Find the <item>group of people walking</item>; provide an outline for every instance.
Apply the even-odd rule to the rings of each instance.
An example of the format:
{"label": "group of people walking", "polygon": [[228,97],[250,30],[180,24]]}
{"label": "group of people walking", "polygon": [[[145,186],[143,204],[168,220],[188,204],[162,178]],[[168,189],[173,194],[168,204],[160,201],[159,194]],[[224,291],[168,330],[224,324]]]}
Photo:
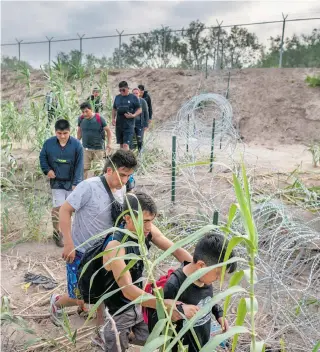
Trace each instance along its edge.
{"label": "group of people walking", "polygon": [[[50,179],[53,201],[52,215],[53,235],[56,244],[63,248],[62,257],[66,262],[67,293],[51,295],[50,308],[52,320],[57,326],[62,324],[63,307],[77,306],[79,315],[87,315],[87,304],[97,303],[102,293],[115,290],[114,294],[104,299],[97,310],[96,319],[96,330],[91,342],[105,351],[117,352],[120,340],[121,351],[127,351],[130,341],[136,344],[143,345],[158,320],[156,309],[156,298],[145,301],[139,305],[129,304],[145,294],[143,282],[143,260],[132,263],[122,258],[127,254],[141,255],[137,239],[125,236],[121,229],[127,229],[133,234],[137,232],[135,218],[140,208],[142,212],[146,249],[153,245],[164,251],[173,246],[173,242],[164,235],[153,223],[157,213],[157,207],[154,200],[146,193],[128,190],[126,186],[137,167],[137,158],[132,150],[133,136],[136,135],[138,149],[141,150],[143,143],[143,133],[152,117],[151,101],[143,87],[134,88],[130,94],[127,82],[123,81],[119,83],[120,94],[115,97],[112,113],[112,123],[116,129],[116,136],[120,149],[113,152],[111,142],[112,132],[106,121],[100,114],[103,108],[97,89],[80,107],[82,113],[78,119],[77,138],[70,136],[70,122],[61,118],[55,122],[55,136],[48,139],[44,144],[40,154],[40,163],[43,173]],[[192,256],[183,248],[177,249],[172,253],[182,266],[171,274],[164,287],[164,296],[166,308],[173,311],[172,318],[178,330],[182,329],[185,320],[193,317],[213,296],[212,283],[220,278],[221,267],[209,270],[184,291],[176,305],[174,300],[183,282],[196,271],[216,264],[223,260],[227,244],[223,236],[215,232],[210,232],[199,241]],[[228,321],[224,319],[220,306],[215,305],[210,312],[201,317],[194,326],[198,342],[190,331],[182,337],[183,344],[189,346],[188,352],[197,351],[210,340],[211,312],[225,332],[228,328]],[[98,261],[100,272],[88,287],[78,271],[86,264],[89,251],[94,250],[103,253]],[[105,163],[102,176],[88,177],[91,161],[104,159]],[[92,238],[114,226],[120,228],[99,241]],[[142,308],[146,309],[148,319],[143,317]],[[235,265],[228,267],[230,273],[235,270]],[[121,222],[116,222],[121,212]],[[119,335],[111,327],[115,325]],[[129,263],[129,270],[124,269]],[[118,247],[127,242],[126,246]]]}

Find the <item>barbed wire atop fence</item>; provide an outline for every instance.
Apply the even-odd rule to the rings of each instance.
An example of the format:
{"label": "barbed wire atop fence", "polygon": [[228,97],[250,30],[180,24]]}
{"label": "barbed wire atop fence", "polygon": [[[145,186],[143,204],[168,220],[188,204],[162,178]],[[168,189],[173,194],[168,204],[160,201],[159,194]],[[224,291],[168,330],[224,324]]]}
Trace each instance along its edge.
{"label": "barbed wire atop fence", "polygon": [[[1,47],[12,46],[17,46],[18,50],[18,60],[21,61],[21,45],[48,44],[48,62],[50,67],[51,59],[51,47],[52,43],[79,41],[79,46],[80,56],[82,59],[83,51],[83,41],[90,40],[113,38],[118,38],[118,52],[120,53],[119,58],[119,67],[121,67],[121,58],[122,38],[142,35],[146,35],[152,32],[126,33],[117,29],[117,34],[94,36],[87,37],[85,34],[77,34],[77,37],[62,39],[54,39],[54,37],[46,37],[46,40],[32,41],[26,41],[15,38],[16,42],[8,43],[1,43]],[[283,20],[268,21],[223,25],[223,22],[217,22],[217,26],[206,26],[201,30],[211,30],[218,29],[218,48],[219,46],[219,34],[222,28],[242,27],[246,26],[263,25],[282,23],[281,43],[279,53],[279,67],[282,67],[282,59],[284,44],[285,26],[287,22],[296,22],[307,21],[320,20],[320,17],[312,17],[288,19],[288,15],[282,14]],[[168,26],[162,26],[163,36],[163,54],[166,50],[166,33],[182,33],[188,29],[186,28],[176,29],[172,29]],[[192,29],[188,28],[189,32]]]}

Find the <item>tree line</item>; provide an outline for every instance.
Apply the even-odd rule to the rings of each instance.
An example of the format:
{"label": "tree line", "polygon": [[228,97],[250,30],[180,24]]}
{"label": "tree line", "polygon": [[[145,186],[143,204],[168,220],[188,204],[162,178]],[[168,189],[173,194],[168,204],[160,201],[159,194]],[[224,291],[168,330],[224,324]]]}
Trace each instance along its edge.
{"label": "tree line", "polygon": [[[270,47],[267,48],[259,42],[256,34],[243,27],[232,27],[229,32],[221,28],[206,28],[204,23],[197,20],[190,23],[188,27],[178,32],[174,32],[168,27],[154,30],[150,32],[132,36],[128,43],[123,43],[120,49],[116,48],[110,57],[97,57],[92,54],[83,55],[77,50],[73,50],[68,53],[59,52],[53,65],[58,65],[68,71],[77,71],[80,65],[89,70],[96,68],[117,68],[121,67],[136,68],[142,67],[157,68],[163,67],[170,68],[193,69],[199,70],[204,68],[206,64],[214,68],[274,67],[278,67],[281,42],[281,36],[269,37]],[[320,67],[320,28],[315,28],[311,33],[287,37],[284,41],[282,67]],[[17,66],[17,58],[2,58],[1,69]]]}

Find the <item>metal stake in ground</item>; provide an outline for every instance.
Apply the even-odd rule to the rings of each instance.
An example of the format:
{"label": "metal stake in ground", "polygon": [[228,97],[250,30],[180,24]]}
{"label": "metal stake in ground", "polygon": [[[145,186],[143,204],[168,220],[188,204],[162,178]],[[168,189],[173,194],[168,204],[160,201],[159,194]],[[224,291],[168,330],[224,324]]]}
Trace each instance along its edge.
{"label": "metal stake in ground", "polygon": [[218,211],[214,211],[213,216],[213,225],[218,225],[219,212]]}
{"label": "metal stake in ground", "polygon": [[213,119],[212,130],[212,136],[211,147],[210,164],[210,168],[209,172],[212,172],[213,168],[214,151],[214,142],[215,126],[215,118]]}
{"label": "metal stake in ground", "polygon": [[187,154],[189,150],[189,134],[190,118],[190,114],[188,114],[187,117],[187,134],[186,149]]}
{"label": "metal stake in ground", "polygon": [[171,200],[173,204],[175,201],[175,194],[176,176],[176,136],[172,136],[172,181],[171,196]]}

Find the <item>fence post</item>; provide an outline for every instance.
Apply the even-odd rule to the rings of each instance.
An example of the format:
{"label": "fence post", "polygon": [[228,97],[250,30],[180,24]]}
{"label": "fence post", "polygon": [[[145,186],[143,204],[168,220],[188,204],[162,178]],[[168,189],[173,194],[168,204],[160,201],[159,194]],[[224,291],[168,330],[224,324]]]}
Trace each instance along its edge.
{"label": "fence post", "polygon": [[122,65],[121,58],[121,51],[122,39],[122,35],[124,31],[123,29],[120,33],[116,28],[116,30],[119,36],[119,40],[118,55],[118,65],[120,69]]}
{"label": "fence post", "polygon": [[210,168],[209,172],[212,172],[213,168],[214,151],[214,142],[215,126],[215,118],[213,119],[212,128],[212,135],[211,146],[210,163]]}
{"label": "fence post", "polygon": [[190,114],[188,114],[187,117],[187,134],[186,149],[187,154],[189,150],[189,134],[190,118]]}
{"label": "fence post", "polygon": [[283,22],[282,33],[281,42],[280,51],[279,64],[279,68],[282,68],[282,64],[283,50],[284,35],[285,31],[285,23],[288,16],[289,15],[284,16],[284,15],[282,12]]}
{"label": "fence post", "polygon": [[176,176],[176,136],[172,136],[172,181],[171,196],[171,200],[173,204],[175,201],[175,194]]}
{"label": "fence post", "polygon": [[85,35],[86,34],[81,35],[81,36],[77,33],[78,36],[80,41],[80,64],[82,64],[82,42],[83,38]]}
{"label": "fence post", "polygon": [[218,25],[218,36],[217,41],[218,39],[217,46],[217,56],[216,65],[215,69],[218,70],[222,69],[221,68],[220,59],[219,50],[220,38],[221,30],[221,26],[223,22],[222,20],[220,24],[217,19],[216,21]]}
{"label": "fence post", "polygon": [[19,41],[16,37],[16,40],[18,44],[18,59],[20,63],[21,57],[21,43],[24,41],[22,40]]}
{"label": "fence post", "polygon": [[213,225],[218,225],[219,213],[218,211],[214,211],[213,216]]}
{"label": "fence post", "polygon": [[48,38],[46,35],[46,39],[48,40],[48,50],[49,48],[48,54],[49,54],[48,56],[49,60],[48,65],[49,63],[49,71],[51,68],[51,42],[53,38],[54,37]]}

